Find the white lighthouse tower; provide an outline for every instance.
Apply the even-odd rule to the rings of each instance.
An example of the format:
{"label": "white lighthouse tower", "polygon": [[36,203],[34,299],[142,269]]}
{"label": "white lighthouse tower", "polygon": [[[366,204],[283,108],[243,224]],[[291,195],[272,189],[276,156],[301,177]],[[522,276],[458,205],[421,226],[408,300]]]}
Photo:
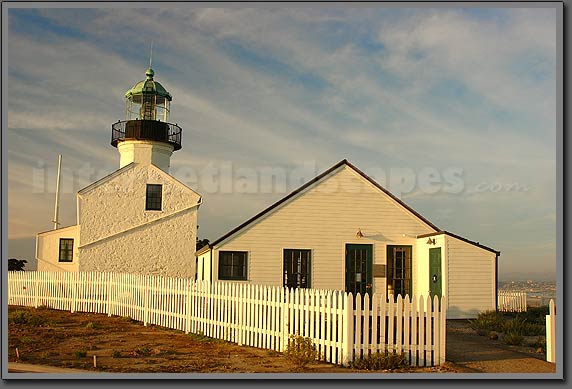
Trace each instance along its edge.
{"label": "white lighthouse tower", "polygon": [[136,84],[126,92],[126,111],[125,121],[119,121],[112,125],[112,135],[111,144],[118,149],[120,156],[120,168],[133,162],[139,164],[152,164],[169,173],[170,159],[172,152],[181,149],[182,129],[175,124],[169,123],[171,95],[160,83],[154,80],[154,70],[150,67],[145,72],[146,78]]}

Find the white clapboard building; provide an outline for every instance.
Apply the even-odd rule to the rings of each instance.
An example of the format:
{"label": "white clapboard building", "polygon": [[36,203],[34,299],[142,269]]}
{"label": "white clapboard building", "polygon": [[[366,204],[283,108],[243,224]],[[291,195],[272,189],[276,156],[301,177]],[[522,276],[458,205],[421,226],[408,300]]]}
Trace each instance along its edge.
{"label": "white clapboard building", "polygon": [[200,280],[222,281],[307,288],[343,290],[355,293],[379,293],[387,295],[448,296],[448,318],[467,318],[476,316],[478,312],[496,309],[498,251],[440,229],[408,206],[345,159],[226,234],[197,251],[197,275]]}
{"label": "white clapboard building", "polygon": [[120,157],[120,166],[118,170],[79,191],[77,195],[77,225],[38,233],[36,241],[36,255],[39,271],[93,271],[120,272],[188,277],[194,277],[198,207],[201,203],[201,196],[169,174],[170,158],[173,152],[181,148],[182,128],[169,122],[171,95],[154,78],[154,72],[150,67],[146,72],[146,79],[135,84],[126,94],[126,120],[112,124],[112,145],[118,149]]}

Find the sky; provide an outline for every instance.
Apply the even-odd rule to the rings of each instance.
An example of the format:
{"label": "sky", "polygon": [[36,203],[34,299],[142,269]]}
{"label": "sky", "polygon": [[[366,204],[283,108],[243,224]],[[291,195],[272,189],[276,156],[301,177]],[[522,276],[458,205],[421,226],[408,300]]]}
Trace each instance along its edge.
{"label": "sky", "polygon": [[33,262],[35,234],[52,228],[58,154],[62,154],[61,226],[76,224],[76,191],[119,168],[119,153],[110,144],[111,124],[125,118],[125,91],[145,77],[152,41],[155,77],[173,96],[170,121],[183,127],[183,147],[171,157],[171,174],[204,196],[199,212],[199,237],[212,241],[344,158],[371,176],[438,227],[500,250],[499,278],[554,278],[556,255],[556,11],[550,8],[388,8],[373,4],[368,7],[314,6],[297,5],[207,8],[182,2],[171,8],[106,8],[80,9],[8,9],[8,34],[4,39],[8,71],[5,106],[8,171],[8,255]]}

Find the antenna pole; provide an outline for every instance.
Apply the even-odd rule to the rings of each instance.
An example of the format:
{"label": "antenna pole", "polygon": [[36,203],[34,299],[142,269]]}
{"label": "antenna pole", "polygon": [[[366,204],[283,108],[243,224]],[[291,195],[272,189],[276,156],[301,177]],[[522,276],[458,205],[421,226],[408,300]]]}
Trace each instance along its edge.
{"label": "antenna pole", "polygon": [[152,68],[152,56],[153,42],[151,42],[150,53],[149,68]]}
{"label": "antenna pole", "polygon": [[62,156],[60,153],[58,160],[58,169],[56,187],[55,209],[54,210],[54,219],[53,221],[54,225],[53,229],[55,230],[57,229],[59,224],[58,220],[59,216],[59,196],[60,188],[61,166]]}

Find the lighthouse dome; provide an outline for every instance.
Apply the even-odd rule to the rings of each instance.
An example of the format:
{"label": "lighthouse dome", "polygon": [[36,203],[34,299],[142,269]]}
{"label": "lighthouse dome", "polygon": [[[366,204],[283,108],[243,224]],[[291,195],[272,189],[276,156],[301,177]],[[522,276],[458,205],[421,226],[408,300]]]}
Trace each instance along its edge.
{"label": "lighthouse dome", "polygon": [[169,101],[172,101],[172,97],[170,93],[158,82],[153,79],[154,73],[153,69],[149,68],[146,71],[146,79],[138,82],[130,89],[124,94],[127,99],[133,99],[138,100],[136,96],[140,96],[144,94],[151,94]]}

